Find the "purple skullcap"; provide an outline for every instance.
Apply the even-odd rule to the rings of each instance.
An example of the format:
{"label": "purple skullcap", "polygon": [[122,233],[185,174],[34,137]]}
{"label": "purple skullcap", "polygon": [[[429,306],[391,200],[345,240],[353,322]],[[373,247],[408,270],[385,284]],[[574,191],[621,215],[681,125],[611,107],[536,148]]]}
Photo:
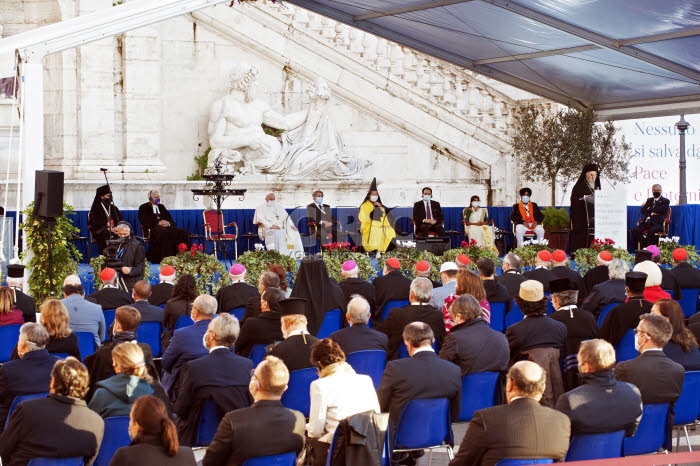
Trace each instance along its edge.
{"label": "purple skullcap", "polygon": [[246,272],[246,269],[242,264],[236,263],[230,267],[229,272],[230,275],[235,276],[241,275]]}
{"label": "purple skullcap", "polygon": [[348,260],[342,263],[342,270],[346,272],[349,272],[357,268],[357,263],[353,260]]}

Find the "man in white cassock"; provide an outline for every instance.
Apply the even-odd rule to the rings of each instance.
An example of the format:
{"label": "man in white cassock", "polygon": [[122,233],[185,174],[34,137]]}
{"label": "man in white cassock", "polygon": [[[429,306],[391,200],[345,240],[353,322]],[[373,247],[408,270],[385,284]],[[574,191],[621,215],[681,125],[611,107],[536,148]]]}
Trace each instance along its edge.
{"label": "man in white cassock", "polygon": [[265,198],[265,203],[257,206],[254,217],[254,223],[264,228],[264,238],[267,250],[276,250],[282,254],[297,258],[303,258],[303,247],[300,234],[283,206],[276,204],[276,197],[274,193],[269,193]]}

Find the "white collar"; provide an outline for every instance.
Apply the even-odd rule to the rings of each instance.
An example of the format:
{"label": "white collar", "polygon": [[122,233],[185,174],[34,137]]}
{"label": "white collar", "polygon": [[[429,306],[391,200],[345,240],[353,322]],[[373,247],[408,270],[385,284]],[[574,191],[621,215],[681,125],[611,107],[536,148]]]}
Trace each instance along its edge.
{"label": "white collar", "polygon": [[422,347],[415,349],[414,350],[413,357],[416,354],[420,352],[434,352],[433,348],[430,346],[424,346],[426,347]]}
{"label": "white collar", "polygon": [[221,348],[229,350],[230,348],[227,347],[222,345],[218,345],[209,349],[209,353],[211,353],[216,350]]}
{"label": "white collar", "polygon": [[305,329],[298,329],[300,330],[295,330],[290,332],[287,337],[287,338],[295,335],[302,335],[309,334],[309,332]]}

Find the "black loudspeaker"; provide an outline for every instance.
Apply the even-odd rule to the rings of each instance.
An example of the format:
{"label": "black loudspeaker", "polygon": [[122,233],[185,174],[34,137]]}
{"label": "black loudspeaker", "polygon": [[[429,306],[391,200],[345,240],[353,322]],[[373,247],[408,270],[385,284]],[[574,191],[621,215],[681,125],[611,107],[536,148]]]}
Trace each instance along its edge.
{"label": "black loudspeaker", "polygon": [[432,237],[430,238],[414,238],[413,240],[416,244],[416,249],[420,251],[429,251],[435,255],[442,256],[444,252],[448,250],[450,245],[449,243],[450,237]]}
{"label": "black loudspeaker", "polygon": [[53,218],[61,216],[63,212],[64,180],[64,173],[60,171],[42,170],[35,171],[35,207],[34,211],[35,215],[42,217]]}

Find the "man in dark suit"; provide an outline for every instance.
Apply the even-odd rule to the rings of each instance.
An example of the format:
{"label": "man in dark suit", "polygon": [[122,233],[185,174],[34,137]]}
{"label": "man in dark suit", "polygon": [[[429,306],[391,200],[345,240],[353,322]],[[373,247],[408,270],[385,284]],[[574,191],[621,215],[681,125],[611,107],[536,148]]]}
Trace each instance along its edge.
{"label": "man in dark suit", "polygon": [[175,268],[167,264],[166,266],[161,266],[159,278],[160,278],[160,282],[152,287],[151,294],[149,298],[149,303],[156,306],[164,305],[171,297],[173,287],[176,276]]}
{"label": "man in dark suit", "polygon": [[149,230],[149,245],[148,258],[151,263],[160,263],[164,257],[173,256],[178,253],[178,244],[185,244],[189,247],[189,234],[184,230],[177,227],[175,222],[166,207],[160,203],[160,194],[158,190],[151,190],[148,194],[149,201],[140,206],[138,212],[138,218],[141,226]]}
{"label": "man in dark suit", "polygon": [[477,269],[488,298],[489,303],[496,302],[506,302],[506,310],[508,310],[511,298],[507,288],[495,280],[495,263],[490,259],[486,258],[482,258],[477,261]]}
{"label": "man in dark suit", "polygon": [[506,391],[507,404],[484,409],[476,412],[468,427],[455,458],[450,462],[450,466],[494,466],[503,458],[552,458],[556,461],[563,461],[569,446],[570,432],[570,422],[567,416],[555,410],[540,405],[539,401],[542,397],[546,383],[546,373],[542,367],[531,361],[521,361],[513,365],[507,374]]}
{"label": "man in dark suit", "polygon": [[309,334],[307,328],[307,320],[305,315],[306,305],[306,299],[300,298],[291,298],[279,301],[281,316],[281,327],[283,335],[285,339],[270,350],[269,354],[282,360],[290,372],[308,367],[312,367],[310,360],[312,345],[320,340]]}
{"label": "man in dark suit", "polygon": [[8,286],[12,289],[14,297],[15,307],[22,311],[23,317],[25,322],[36,322],[36,310],[34,300],[22,291],[24,278],[24,273],[25,267],[21,264],[7,264],[7,276],[6,281]]}
{"label": "man in dark suit", "polygon": [[634,244],[638,244],[643,248],[651,244],[657,245],[659,237],[656,233],[663,231],[663,223],[670,207],[670,203],[669,199],[662,197],[662,186],[656,183],[652,188],[653,197],[649,197],[641,209],[641,217],[638,225],[631,229],[631,233],[633,238]]}
{"label": "man in dark suit", "polygon": [[343,279],[339,284],[347,303],[351,300],[354,295],[362,296],[369,304],[370,308],[370,312],[376,308],[376,295],[374,286],[370,282],[359,277],[359,269],[357,263],[353,260],[347,260],[342,264],[341,271],[341,275]]}
{"label": "man in dark suit", "polygon": [[356,296],[347,304],[346,318],[350,326],[332,333],[329,337],[341,346],[341,348],[346,355],[357,351],[372,350],[380,350],[387,351],[388,347],[388,339],[386,335],[373,329],[367,327],[370,317],[370,306],[366,299],[360,296]]}
{"label": "man in dark suit", "polygon": [[566,252],[560,249],[557,249],[552,254],[552,266],[551,273],[557,278],[568,278],[575,286],[578,291],[578,300],[579,304],[584,300],[587,294],[584,282],[580,274],[569,267]]}
{"label": "man in dark suit", "polygon": [[235,347],[236,354],[247,358],[255,344],[263,344],[268,345],[283,340],[283,336],[281,328],[281,316],[279,302],[284,299],[284,293],[281,289],[269,287],[265,289],[260,297],[260,307],[261,311],[260,315],[246,319],[241,328]]}
{"label": "man in dark suit", "polygon": [[256,288],[250,285],[245,282],[246,268],[242,264],[236,263],[231,266],[229,270],[229,277],[231,280],[231,285],[225,286],[218,290],[216,297],[218,304],[218,313],[223,313],[238,308],[246,306],[248,299],[253,298],[259,298],[260,294]]}
{"label": "man in dark suit", "polygon": [[411,280],[404,276],[401,271],[401,265],[399,260],[393,257],[386,260],[383,270],[382,276],[374,279],[373,283],[376,293],[376,299],[377,307],[372,309],[372,322],[375,327],[381,322],[382,309],[387,302],[391,300],[405,300],[409,299]]}
{"label": "man in dark suit", "polygon": [[444,230],[443,223],[444,219],[440,203],[432,200],[432,189],[425,186],[422,190],[422,200],[415,203],[413,207],[413,220],[415,227],[416,236],[425,237],[432,233],[436,236],[444,236]]}
{"label": "man in dark suit", "polygon": [[135,302],[131,305],[138,310],[141,316],[141,322],[157,321],[163,324],[164,318],[164,310],[157,306],[150,304],[148,300],[151,294],[151,287],[150,283],[144,280],[139,280],[134,286],[132,293],[132,297]]}
{"label": "man in dark suit", "polygon": [[332,214],[331,206],[324,203],[324,194],[321,190],[317,190],[312,193],[313,202],[306,206],[307,223],[314,223],[316,226],[316,239],[322,244],[336,241],[337,236],[336,221]]}
{"label": "man in dark suit", "polygon": [[59,358],[55,356],[51,356],[45,348],[49,341],[49,335],[46,329],[38,323],[29,322],[22,325],[17,345],[17,351],[20,359],[9,361],[0,366],[0,433],[4,427],[9,409],[15,396],[34,393],[48,392],[52,369],[55,363]]}
{"label": "man in dark suit", "polygon": [[115,270],[111,268],[105,268],[100,273],[100,277],[102,281],[103,285],[102,289],[93,293],[84,299],[100,305],[103,310],[112,310],[122,306],[133,304],[134,302],[130,293],[119,288],[117,284],[118,276]]}
{"label": "man in dark suit", "polygon": [[516,298],[519,294],[521,282],[522,283],[528,279],[520,273],[521,260],[518,255],[510,253],[505,255],[502,264],[502,275],[497,277],[496,281],[504,286],[508,291],[511,298]]}
{"label": "man in dark suit", "polygon": [[450,312],[455,324],[445,339],[439,354],[439,358],[452,362],[460,367],[462,375],[479,372],[490,371],[505,371],[509,363],[509,348],[507,339],[503,334],[490,328],[487,322],[483,319],[480,304],[473,296],[467,294],[457,298],[450,307]]}
{"label": "man in dark suit", "polygon": [[191,326],[175,330],[169,345],[163,354],[162,361],[163,374],[162,381],[163,386],[172,398],[172,393],[177,383],[181,366],[188,361],[207,355],[207,351],[202,344],[203,337],[207,330],[208,325],[215,315],[217,307],[216,299],[209,295],[200,295],[194,300],[191,311],[191,317],[194,322]]}
{"label": "man in dark suit", "polygon": [[513,223],[515,227],[515,232],[516,242],[518,247],[522,246],[524,238],[524,234],[528,231],[534,231],[538,241],[544,240],[544,229],[541,222],[545,219],[537,204],[530,200],[532,193],[531,188],[521,188],[519,192],[521,199],[519,202],[513,205],[510,219]]}
{"label": "man in dark suit", "polygon": [[461,377],[459,367],[449,362],[439,359],[432,348],[434,338],[432,330],[428,324],[420,322],[412,322],[404,328],[403,338],[409,353],[410,357],[389,362],[382,376],[380,385],[376,391],[382,412],[390,412],[390,438],[393,438],[403,409],[408,402],[414,399],[435,398],[447,398],[450,402],[451,419],[455,420],[459,415],[461,408]]}
{"label": "man in dark suit", "polygon": [[223,413],[250,406],[253,400],[248,389],[253,364],[249,359],[238,356],[232,352],[239,330],[239,324],[236,318],[229,314],[222,314],[211,320],[205,333],[203,343],[209,354],[201,358],[187,362],[182,366],[177,399],[173,410],[178,416],[178,436],[183,446],[193,444],[202,408],[206,400],[211,399],[216,406],[218,411]]}
{"label": "man in dark suit", "polygon": [[528,271],[523,274],[528,280],[535,280],[542,283],[544,292],[550,292],[549,282],[557,278],[550,272],[548,268],[551,263],[552,255],[548,250],[540,250],[535,259],[535,269]]}
{"label": "man in dark suit", "polygon": [[625,283],[626,273],[629,272],[629,263],[620,259],[613,259],[607,267],[609,280],[596,285],[588,291],[588,295],[582,304],[582,309],[590,312],[597,318],[605,305],[616,302],[621,303],[625,302],[626,298],[625,289]]}
{"label": "man in dark suit", "polygon": [[228,412],[221,421],[213,440],[207,449],[202,462],[203,466],[240,465],[248,458],[273,455],[289,452],[302,452],[305,442],[305,416],[299,412],[283,407],[280,400],[289,383],[289,372],[282,361],[275,357],[269,356],[259,364],[249,382],[249,389],[255,401],[251,407]]}
{"label": "man in dark suit", "polygon": [[[280,278],[275,272],[268,271],[261,274],[258,281],[258,290],[261,294],[268,288],[280,288],[281,282]],[[260,305],[261,303],[260,298],[255,296],[248,298],[245,308],[245,312],[243,317],[240,321],[242,326],[248,318],[251,317],[260,315],[261,311]]]}
{"label": "man in dark suit", "polygon": [[387,357],[389,361],[397,358],[400,344],[403,340],[404,327],[411,322],[423,322],[430,326],[437,343],[437,348],[439,349],[446,334],[444,319],[441,310],[429,304],[432,294],[432,285],[428,279],[423,277],[417,277],[411,283],[409,297],[410,304],[401,308],[391,310],[387,319],[378,326],[377,330],[387,335],[389,347]]}
{"label": "man in dark suit", "polygon": [[613,259],[610,252],[605,250],[600,252],[596,258],[596,265],[584,274],[583,279],[587,294],[590,294],[596,285],[603,283],[609,279],[609,265]]}
{"label": "man in dark suit", "polygon": [[640,354],[634,359],[617,363],[614,371],[616,379],[634,384],[639,390],[644,404],[665,403],[671,403],[672,407],[681,394],[685,372],[683,366],[673,361],[664,354],[663,347],[670,339],[673,332],[672,326],[666,318],[660,315],[652,314],[641,314],[639,323],[636,328],[635,345]]}
{"label": "man in dark suit", "polygon": [[643,295],[647,274],[640,272],[628,272],[625,277],[625,293],[627,297],[627,301],[611,309],[604,321],[600,329],[600,338],[604,339],[613,345],[617,345],[627,331],[636,327],[639,321],[639,317],[643,314],[650,313],[653,304],[646,300]]}
{"label": "man in dark suit", "polygon": [[50,393],[49,397],[26,401],[18,405],[10,418],[8,426],[0,438],[0,456],[4,466],[26,466],[30,459],[39,457],[54,458],[82,457],[85,464],[92,464],[96,457],[104,435],[104,421],[98,414],[88,408],[84,400],[88,387],[88,371],[76,358],[70,357],[56,362],[51,372]]}
{"label": "man in dark suit", "polygon": [[[691,288],[700,289],[700,270],[699,270],[688,263],[688,252],[682,248],[676,248],[672,254],[672,264],[674,268],[670,271],[676,280],[677,285],[682,289],[684,288],[688,289]],[[692,324],[700,321],[700,314],[695,314],[690,319],[690,324]]]}

